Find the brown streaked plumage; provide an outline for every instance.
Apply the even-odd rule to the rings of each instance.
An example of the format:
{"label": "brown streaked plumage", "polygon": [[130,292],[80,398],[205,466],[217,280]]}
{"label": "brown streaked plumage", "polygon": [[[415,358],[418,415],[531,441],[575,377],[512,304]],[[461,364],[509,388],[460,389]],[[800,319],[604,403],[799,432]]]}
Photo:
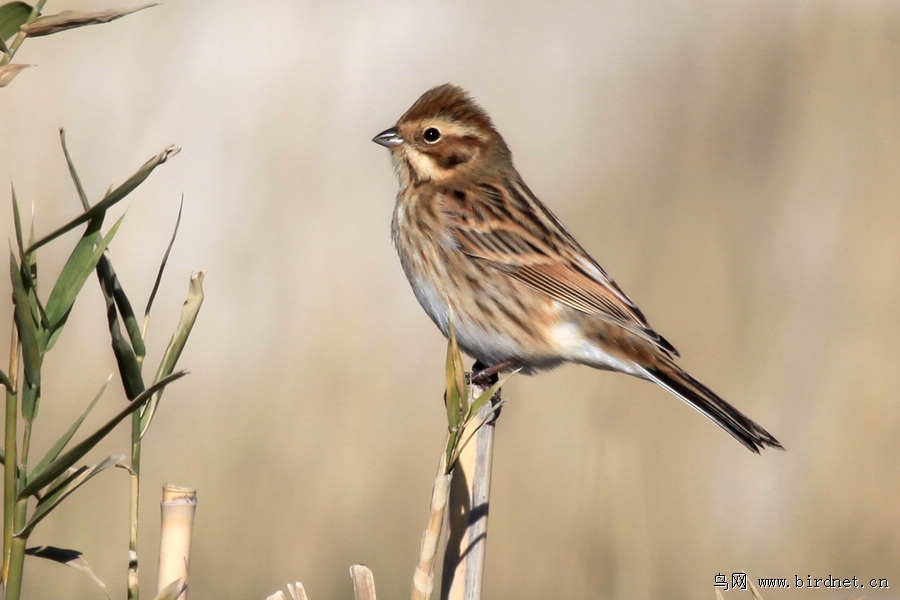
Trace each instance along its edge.
{"label": "brown streaked plumage", "polygon": [[446,83],[423,94],[394,126],[372,140],[390,149],[400,183],[391,231],[405,273],[421,305],[446,337],[451,312],[460,348],[493,370],[521,367],[527,374],[569,362],[628,374],[657,383],[712,420],[755,453],[765,446],[781,448],[781,444],[770,434],[677,366],[675,348],[650,327],[641,311],[528,188],[513,165],[511,153],[485,111],[460,88]]}

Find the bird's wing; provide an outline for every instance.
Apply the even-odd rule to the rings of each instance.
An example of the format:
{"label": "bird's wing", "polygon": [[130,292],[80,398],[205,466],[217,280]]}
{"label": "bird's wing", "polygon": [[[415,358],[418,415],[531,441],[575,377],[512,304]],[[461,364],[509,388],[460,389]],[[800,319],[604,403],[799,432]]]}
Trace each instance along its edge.
{"label": "bird's wing", "polygon": [[679,355],[674,347],[650,327],[640,310],[609,276],[582,248],[554,215],[536,198],[519,178],[506,179],[503,186],[488,184],[469,186],[464,190],[452,189],[443,194],[442,209],[455,241],[465,254],[487,261],[495,267],[531,287],[572,308],[620,326],[652,342],[667,353]]}

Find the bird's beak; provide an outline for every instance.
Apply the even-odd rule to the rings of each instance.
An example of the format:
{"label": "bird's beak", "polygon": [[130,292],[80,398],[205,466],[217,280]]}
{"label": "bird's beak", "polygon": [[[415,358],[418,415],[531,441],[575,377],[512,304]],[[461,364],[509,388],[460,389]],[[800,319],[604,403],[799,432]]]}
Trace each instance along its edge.
{"label": "bird's beak", "polygon": [[390,148],[402,144],[404,141],[400,135],[396,127],[392,127],[376,135],[372,140],[374,142],[385,147]]}

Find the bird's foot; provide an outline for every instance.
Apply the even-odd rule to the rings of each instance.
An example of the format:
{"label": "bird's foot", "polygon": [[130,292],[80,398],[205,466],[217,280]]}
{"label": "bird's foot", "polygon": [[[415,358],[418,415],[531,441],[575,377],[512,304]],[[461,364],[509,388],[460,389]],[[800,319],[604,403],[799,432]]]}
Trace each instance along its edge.
{"label": "bird's foot", "polygon": [[473,366],[469,379],[470,383],[484,387],[489,387],[498,381],[498,373],[507,370],[514,369],[520,365],[520,361],[516,359],[509,359],[490,366],[486,366],[480,361],[476,361]]}

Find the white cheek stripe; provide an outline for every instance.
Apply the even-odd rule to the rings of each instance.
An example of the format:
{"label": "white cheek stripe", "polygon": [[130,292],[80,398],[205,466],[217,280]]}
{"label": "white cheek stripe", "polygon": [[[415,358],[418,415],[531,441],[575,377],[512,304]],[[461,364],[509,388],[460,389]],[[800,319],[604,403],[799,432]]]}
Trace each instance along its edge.
{"label": "white cheek stripe", "polygon": [[413,167],[414,171],[426,178],[437,180],[443,175],[443,171],[439,169],[432,159],[426,155],[411,149],[405,153]]}

